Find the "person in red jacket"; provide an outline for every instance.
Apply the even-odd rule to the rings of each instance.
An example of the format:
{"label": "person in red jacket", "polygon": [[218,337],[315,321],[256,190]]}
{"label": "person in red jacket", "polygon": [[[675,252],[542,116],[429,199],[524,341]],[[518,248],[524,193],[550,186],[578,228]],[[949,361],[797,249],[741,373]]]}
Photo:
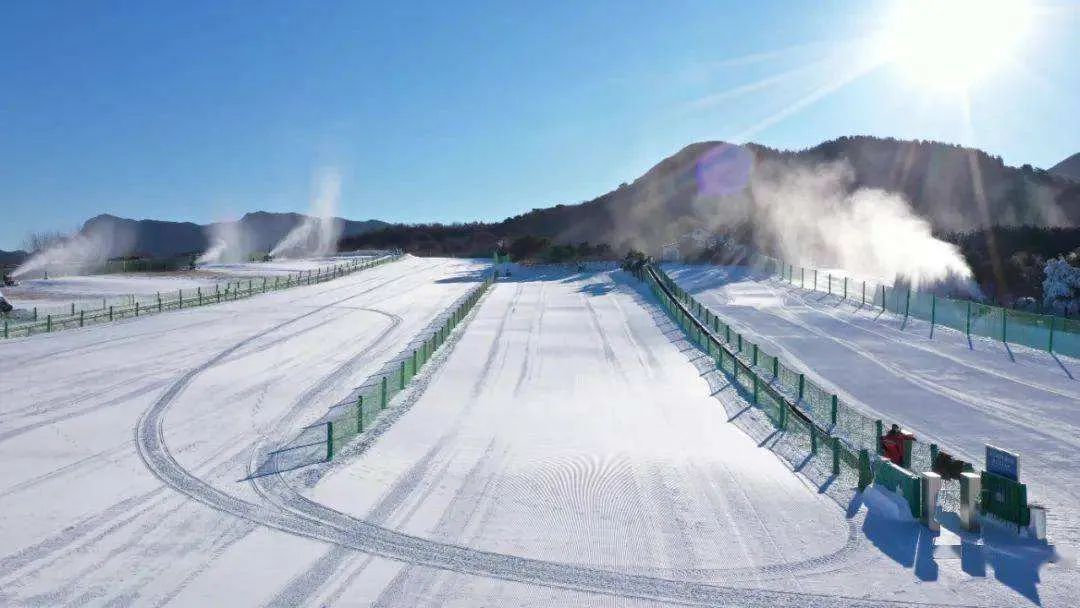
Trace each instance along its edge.
{"label": "person in red jacket", "polygon": [[882,447],[883,455],[889,460],[899,466],[903,466],[904,462],[904,445],[905,441],[912,441],[915,439],[914,435],[908,433],[904,433],[897,424],[893,424],[888,432],[880,439]]}

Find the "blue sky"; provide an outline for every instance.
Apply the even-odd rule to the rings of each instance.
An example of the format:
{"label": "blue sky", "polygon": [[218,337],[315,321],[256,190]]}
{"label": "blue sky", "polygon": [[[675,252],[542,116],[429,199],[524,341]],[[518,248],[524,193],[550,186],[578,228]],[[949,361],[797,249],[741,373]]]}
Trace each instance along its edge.
{"label": "blue sky", "polygon": [[619,2],[339,2],[13,2],[0,8],[0,248],[14,249],[28,230],[73,229],[95,214],[210,222],[255,210],[304,211],[316,172],[331,166],[343,175],[341,215],[409,222],[499,219],[531,208],[587,200],[632,179],[688,143],[708,139],[752,141],[783,148],[801,148],[848,133],[950,141],[978,146],[1013,163],[1047,167],[1080,150],[1080,35],[1078,2],[1043,2],[1015,59],[971,87],[966,106],[956,94],[931,91],[889,64],[862,71],[868,37],[888,26],[889,1],[873,2]]}

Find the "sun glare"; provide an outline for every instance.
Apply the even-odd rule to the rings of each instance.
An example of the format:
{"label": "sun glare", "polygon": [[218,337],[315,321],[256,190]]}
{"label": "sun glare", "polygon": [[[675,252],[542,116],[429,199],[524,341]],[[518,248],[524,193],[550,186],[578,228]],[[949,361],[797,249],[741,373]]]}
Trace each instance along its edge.
{"label": "sun glare", "polygon": [[947,90],[964,90],[1001,67],[1017,50],[1027,31],[1031,16],[1031,6],[1023,0],[899,0],[890,15],[883,41],[885,59],[900,67],[910,78],[928,87]]}

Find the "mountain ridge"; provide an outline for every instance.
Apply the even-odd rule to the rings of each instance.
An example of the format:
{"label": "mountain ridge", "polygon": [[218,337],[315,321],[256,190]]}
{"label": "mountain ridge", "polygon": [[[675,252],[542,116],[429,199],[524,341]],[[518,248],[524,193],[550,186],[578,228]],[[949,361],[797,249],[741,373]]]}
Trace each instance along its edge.
{"label": "mountain ridge", "polygon": [[1074,180],[1080,181],[1080,151],[1063,160],[1049,169],[1049,172]]}
{"label": "mountain ridge", "polygon": [[[247,213],[238,220],[206,224],[150,219],[129,219],[105,213],[93,217],[85,221],[80,231],[84,234],[103,233],[109,234],[113,242],[110,257],[133,255],[147,257],[167,257],[202,253],[210,246],[213,233],[225,224],[238,224],[239,229],[235,232],[245,234],[248,248],[252,251],[268,251],[293,229],[310,216],[293,212],[278,213],[274,212],[256,211]],[[340,218],[333,218],[340,222],[343,237],[355,236],[388,225],[380,220],[357,221]]]}
{"label": "mountain ridge", "polygon": [[[701,172],[710,155],[731,145],[721,141],[694,142],[658,162],[640,176],[590,200],[535,209],[500,221],[470,223],[473,232],[485,233],[482,240],[529,235],[567,244],[603,242],[618,250],[637,248],[655,253],[660,246],[697,229],[731,231],[736,225],[752,234],[756,228],[753,216],[718,219],[721,214],[731,213],[755,195],[753,177],[765,166],[777,171],[799,168],[816,169],[838,163],[849,165],[851,174],[847,189],[871,188],[904,195],[916,215],[926,220],[936,233],[964,233],[1002,226],[1080,227],[1080,184],[1029,165],[1010,167],[999,157],[977,149],[941,142],[847,135],[799,150],[781,150],[757,144],[741,146],[752,155],[751,175],[742,191],[729,191],[717,196],[703,194]],[[454,245],[440,246],[432,232],[436,225],[397,225],[346,240],[348,247],[391,245],[434,254],[461,251],[462,234],[453,235]]]}

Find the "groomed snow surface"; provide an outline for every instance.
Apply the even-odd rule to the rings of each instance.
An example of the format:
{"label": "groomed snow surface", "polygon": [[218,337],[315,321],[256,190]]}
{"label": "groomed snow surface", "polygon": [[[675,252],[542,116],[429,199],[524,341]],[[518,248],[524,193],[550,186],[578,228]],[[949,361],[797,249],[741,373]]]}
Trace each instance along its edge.
{"label": "groomed snow surface", "polygon": [[[929,322],[908,319],[834,295],[806,290],[746,267],[664,265],[671,277],[745,336],[871,416],[899,422],[924,441],[938,443],[941,448],[982,467],[986,443],[1021,453],[1021,480],[1028,484],[1029,498],[1048,507],[1048,530],[1059,551],[1069,557],[1080,542],[1080,490],[1075,481],[1080,473],[1080,363],[1074,359],[979,337],[968,338],[961,332],[937,326],[931,335]],[[1078,578],[1074,569],[1064,571],[1069,578]],[[1044,570],[1044,582],[1057,584]]]}
{"label": "groomed snow surface", "polygon": [[140,297],[153,296],[157,293],[174,294],[178,289],[193,290],[199,287],[211,287],[218,282],[224,281],[210,276],[187,272],[167,273],[133,273],[102,275],[83,275],[23,280],[17,286],[4,288],[4,296],[17,308],[63,308],[73,303],[78,307],[102,306],[102,301],[115,304],[121,298],[132,296]]}
{"label": "groomed snow surface", "polygon": [[1035,591],[968,573],[959,559],[937,559],[918,525],[891,515],[889,498],[872,495],[850,503],[811,481],[727,418],[744,405],[737,395],[693,364],[701,359],[666,322],[642,285],[624,273],[515,268],[511,279],[498,282],[408,391],[395,400],[378,424],[331,463],[249,480],[264,453],[287,440],[392,357],[437,314],[481,280],[486,263],[406,257],[402,260],[325,283],[213,306],[0,343],[0,605],[569,606],[688,604],[746,606],[1017,605],[1035,600],[1053,606],[1069,588],[1056,574]]}
{"label": "groomed snow surface", "polygon": [[159,293],[172,296],[179,290],[190,291],[200,287],[206,289],[231,281],[283,276],[331,269],[336,265],[364,259],[369,256],[345,256],[314,259],[280,260],[229,264],[203,264],[193,271],[143,273],[139,272],[115,274],[56,276],[46,279],[22,279],[16,287],[3,287],[3,297],[18,308],[40,308],[43,314],[49,309],[56,309],[61,312],[73,303],[79,308],[92,308],[110,304],[127,303],[128,298],[145,299]]}

